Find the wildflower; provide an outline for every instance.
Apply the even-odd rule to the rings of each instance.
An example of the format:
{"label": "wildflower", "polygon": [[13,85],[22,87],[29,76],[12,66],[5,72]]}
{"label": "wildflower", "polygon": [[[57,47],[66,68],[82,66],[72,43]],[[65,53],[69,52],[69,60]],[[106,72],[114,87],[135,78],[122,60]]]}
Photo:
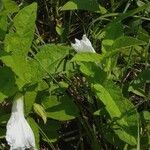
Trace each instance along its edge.
{"label": "wildflower", "polygon": [[88,39],[86,35],[83,35],[82,39],[81,40],[75,39],[75,43],[71,43],[71,45],[75,50],[77,52],[88,52],[95,53],[95,52],[94,48],[93,48],[91,43],[89,39]]}
{"label": "wildflower", "polygon": [[35,140],[33,132],[31,128],[26,120],[24,116],[24,99],[22,95],[18,95],[15,99],[15,100],[12,107],[12,113],[10,118],[7,124],[6,129],[7,127],[6,135],[6,139],[8,143],[10,146],[10,150],[25,150],[27,148],[35,148]]}

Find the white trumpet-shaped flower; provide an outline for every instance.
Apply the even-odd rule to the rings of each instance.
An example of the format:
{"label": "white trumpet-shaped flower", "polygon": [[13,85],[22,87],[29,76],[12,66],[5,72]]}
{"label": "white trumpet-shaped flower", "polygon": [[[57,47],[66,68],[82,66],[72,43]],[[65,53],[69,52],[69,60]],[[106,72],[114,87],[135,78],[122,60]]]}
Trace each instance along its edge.
{"label": "white trumpet-shaped flower", "polygon": [[6,139],[8,143],[10,146],[10,150],[25,150],[27,148],[35,148],[35,138],[32,130],[25,118],[24,115],[24,99],[22,95],[18,95],[15,99],[15,100],[12,107],[12,113],[10,118],[7,124],[6,129],[7,127],[6,135]]}
{"label": "white trumpet-shaped flower", "polygon": [[94,48],[93,48],[91,43],[89,39],[88,39],[86,35],[83,35],[82,39],[81,40],[75,39],[75,43],[71,43],[71,45],[74,49],[76,52],[88,52],[95,53],[95,52]]}

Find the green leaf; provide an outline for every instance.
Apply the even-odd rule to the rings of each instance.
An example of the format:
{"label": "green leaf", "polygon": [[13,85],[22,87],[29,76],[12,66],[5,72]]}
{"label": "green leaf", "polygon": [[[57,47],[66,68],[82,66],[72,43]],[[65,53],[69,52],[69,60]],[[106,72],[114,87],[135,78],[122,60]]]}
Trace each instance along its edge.
{"label": "green leaf", "polygon": [[105,83],[105,86],[103,86],[99,84],[95,84],[94,87],[94,88],[99,99],[100,100],[103,102],[107,111],[111,117],[112,119],[112,121],[117,122],[115,123],[113,128],[115,133],[119,136],[120,139],[132,145],[134,145],[136,144],[137,134],[137,115],[133,105],[127,99],[123,98],[123,97],[119,88],[120,87],[118,87],[110,82]]}
{"label": "green leaf", "polygon": [[103,108],[102,108],[98,110],[93,113],[93,115],[102,116],[104,116],[105,115],[106,117],[106,110]]}
{"label": "green leaf", "polygon": [[137,38],[140,40],[142,40],[148,43],[150,38],[150,36],[148,32],[141,27],[139,27]]}
{"label": "green leaf", "polygon": [[132,92],[137,95],[145,98],[146,96],[146,94],[143,88],[145,83],[149,83],[150,81],[150,70],[143,70],[143,71],[139,73],[139,74],[131,83],[128,89],[129,92]]}
{"label": "green leaf", "polygon": [[29,83],[30,81],[31,76],[28,71],[28,61],[24,59],[26,58],[25,57],[20,55],[4,55],[6,56],[2,56],[1,58],[4,63],[11,68],[14,73],[15,73],[17,77],[16,79],[16,83],[20,89],[25,83]]}
{"label": "green leaf", "polygon": [[101,69],[100,65],[96,65],[95,63],[89,62],[83,62],[81,63],[80,64],[80,70],[84,75],[88,76],[88,80],[93,83],[103,83],[105,80],[107,76],[106,72],[105,72]]}
{"label": "green leaf", "polygon": [[5,36],[7,29],[7,24],[8,26],[7,19],[8,14],[10,14],[18,11],[19,9],[19,8],[14,1],[10,0],[3,0],[1,1],[0,2],[0,40],[3,40]]}
{"label": "green leaf", "polygon": [[147,43],[144,41],[142,41],[136,38],[131,37],[127,36],[123,36],[121,37],[116,39],[112,45],[112,48],[110,48],[114,50],[117,49],[125,48],[138,45],[144,45]]}
{"label": "green leaf", "polygon": [[143,111],[143,113],[144,119],[150,121],[150,112],[148,111]]}
{"label": "green leaf", "polygon": [[[64,70],[59,70],[59,67],[61,62],[69,53],[70,48],[65,46],[59,45],[49,44],[41,47],[39,52],[37,54],[34,59],[36,60],[31,61],[31,70],[33,74],[33,81],[36,77],[38,81],[38,79],[40,79],[48,74],[50,74],[50,75]],[[35,69],[33,73],[32,68],[36,68]]]}
{"label": "green leaf", "polygon": [[0,15],[0,40],[3,40],[5,36],[7,29],[7,16],[6,15],[2,15],[1,17]]}
{"label": "green leaf", "polygon": [[105,39],[109,39],[114,40],[120,37],[121,36],[123,36],[123,27],[122,23],[117,23],[116,22],[109,24],[107,27],[105,33],[106,31],[105,35]]}
{"label": "green leaf", "polygon": [[29,123],[31,127],[35,137],[36,149],[40,149],[39,148],[40,137],[38,124],[33,120],[35,119],[33,119],[29,117],[28,116],[27,120]]}
{"label": "green leaf", "polygon": [[48,120],[46,124],[40,124],[40,126],[43,132],[44,132],[46,136],[47,137],[43,136],[43,140],[49,143],[50,142],[56,142],[59,137],[58,132],[58,130],[60,126],[59,127],[59,122],[54,120]]}
{"label": "green leaf", "polygon": [[24,94],[25,104],[25,114],[27,115],[31,112],[33,105],[35,101],[36,95],[37,95],[36,91],[32,90],[28,91],[30,90],[26,91],[25,96]]}
{"label": "green leaf", "polygon": [[38,82],[38,91],[42,91],[48,89],[49,87],[47,83],[43,80],[42,80]]}
{"label": "green leaf", "polygon": [[80,53],[74,54],[76,55],[72,58],[71,62],[75,61],[76,62],[80,65],[80,62],[92,62],[97,64],[101,64],[100,63],[108,58],[110,58],[114,56],[119,53],[122,49],[121,50],[119,49],[115,49],[117,50],[113,50],[103,54],[93,53]]}
{"label": "green leaf", "polygon": [[17,85],[21,88],[25,83],[29,83],[31,81],[32,73],[33,72],[29,72],[29,64],[27,56],[28,52],[29,52],[32,41],[34,35],[34,31],[36,15],[37,6],[36,3],[34,3],[26,7],[19,11],[19,13],[15,16],[14,20],[14,24],[13,26],[15,29],[15,31],[12,30],[11,32],[11,29],[8,35],[7,34],[4,42],[5,50],[5,51],[10,53],[8,54],[10,55],[4,56],[1,58],[4,63],[11,68],[18,78],[17,81]]}
{"label": "green leaf", "polygon": [[145,92],[138,87],[138,85],[134,85],[134,84],[130,86],[129,85],[128,91],[133,93],[137,95],[145,98],[146,97]]}
{"label": "green leaf", "polygon": [[110,50],[113,43],[116,39],[122,36],[123,36],[123,25],[121,23],[117,23],[115,22],[110,24],[106,27],[106,28],[104,40],[102,42],[102,51],[105,52]]}
{"label": "green leaf", "polygon": [[5,43],[5,51],[9,52],[18,53],[16,54],[21,54],[23,55],[28,53],[33,39],[35,27],[36,14],[37,8],[37,4],[35,3],[32,4],[26,7],[19,11],[17,15],[14,17],[13,22],[13,28],[11,29],[15,28],[15,32],[14,30],[10,30],[9,34],[6,36]]}
{"label": "green leaf", "polygon": [[79,0],[70,0],[72,1],[68,1],[61,9],[62,11],[67,10],[85,10],[97,12],[104,14],[108,11],[105,9],[105,8],[98,4],[96,0],[81,0],[83,1]]}
{"label": "green leaf", "polygon": [[42,103],[44,105],[46,113],[47,113],[47,117],[57,120],[64,121],[68,120],[72,120],[73,119],[79,115],[78,113],[79,113],[77,108],[75,104],[73,102],[71,98],[67,96],[63,96],[59,98],[60,97],[52,96],[48,98]]}
{"label": "green leaf", "polygon": [[11,69],[7,67],[3,67],[1,68],[0,69],[0,104],[4,99],[5,98],[9,97],[7,96],[11,96],[17,91],[17,87],[15,81],[15,75],[11,70]]}
{"label": "green leaf", "polygon": [[73,58],[71,61],[77,61],[90,62],[100,63],[102,59],[102,55],[95,53],[77,53]]}
{"label": "green leaf", "polygon": [[35,113],[38,114],[43,120],[45,124],[47,122],[47,118],[46,113],[44,109],[40,104],[34,103],[33,108]]}
{"label": "green leaf", "polygon": [[147,82],[145,81],[150,81],[150,69],[148,70],[144,70],[139,74],[138,78],[142,81]]}
{"label": "green leaf", "polygon": [[[17,12],[19,10],[19,7],[17,6],[16,2],[14,2],[13,0],[1,0],[2,1],[2,4],[0,9],[1,11],[0,11],[0,16],[2,13],[3,15],[8,15],[9,13],[14,13],[14,12]],[[2,11],[2,12],[1,12]]]}

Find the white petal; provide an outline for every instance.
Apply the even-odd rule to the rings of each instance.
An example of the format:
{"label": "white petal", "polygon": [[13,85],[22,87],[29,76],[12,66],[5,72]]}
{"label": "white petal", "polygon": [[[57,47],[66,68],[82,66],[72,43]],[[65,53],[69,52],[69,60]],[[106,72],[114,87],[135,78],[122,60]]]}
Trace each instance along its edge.
{"label": "white petal", "polygon": [[78,45],[75,43],[76,44],[72,43],[71,44],[71,45],[76,52],[79,52],[79,48],[80,49]]}
{"label": "white petal", "polygon": [[83,35],[82,40],[75,39],[75,44],[71,43],[71,45],[75,50],[77,52],[88,52],[95,53],[95,51],[93,47],[92,46],[91,42],[90,41],[86,36],[87,35]]}
{"label": "white petal", "polygon": [[88,52],[95,53],[95,51],[93,47],[91,46],[93,45],[88,45],[85,41],[81,41],[84,52]]}
{"label": "white petal", "polygon": [[85,34],[82,36],[82,41],[86,43],[87,45],[92,46],[91,42],[90,41]]}
{"label": "white petal", "polygon": [[13,150],[17,149],[18,150],[23,150],[27,148],[35,148],[35,140],[33,132],[28,123],[24,117],[23,110],[23,96],[21,96],[13,103],[12,112],[11,116],[8,122],[6,127],[7,129],[6,135],[6,139],[9,145],[10,145],[10,149]]}
{"label": "white petal", "polygon": [[89,39],[88,39],[86,35],[83,35],[81,42],[83,46],[86,51],[86,52],[90,52],[95,53],[95,52],[94,48],[93,48],[91,43]]}
{"label": "white petal", "polygon": [[23,115],[24,117],[24,106],[23,97],[24,96],[20,95],[19,96],[14,99],[16,99],[13,103],[12,110],[12,114],[17,114],[15,115],[19,114],[17,115]]}
{"label": "white petal", "polygon": [[29,125],[25,119],[24,118],[20,119],[17,121],[16,122],[15,117],[12,116],[8,123],[7,128],[6,139],[12,150],[13,149],[21,148],[23,149],[28,148],[35,147],[35,142],[33,133]]}
{"label": "white petal", "polygon": [[75,44],[80,45],[80,40],[79,40],[75,38]]}

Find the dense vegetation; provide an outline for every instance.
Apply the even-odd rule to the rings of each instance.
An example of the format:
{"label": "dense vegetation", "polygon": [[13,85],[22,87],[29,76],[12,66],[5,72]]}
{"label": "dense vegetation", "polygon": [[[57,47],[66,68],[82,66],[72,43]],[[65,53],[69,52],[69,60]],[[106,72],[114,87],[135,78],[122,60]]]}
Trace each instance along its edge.
{"label": "dense vegetation", "polygon": [[[25,103],[25,116],[29,123],[35,135],[37,149],[46,150],[132,150],[148,150],[150,147],[150,52],[149,48],[150,42],[150,20],[149,16],[150,10],[150,3],[146,0],[69,0],[0,0],[0,149],[4,150],[10,149],[5,139],[6,129],[6,125],[10,116],[12,103],[16,94],[21,93],[24,95]],[[95,49],[96,53],[76,53],[69,43],[75,43],[74,38],[81,39],[83,34],[86,34]]]}

